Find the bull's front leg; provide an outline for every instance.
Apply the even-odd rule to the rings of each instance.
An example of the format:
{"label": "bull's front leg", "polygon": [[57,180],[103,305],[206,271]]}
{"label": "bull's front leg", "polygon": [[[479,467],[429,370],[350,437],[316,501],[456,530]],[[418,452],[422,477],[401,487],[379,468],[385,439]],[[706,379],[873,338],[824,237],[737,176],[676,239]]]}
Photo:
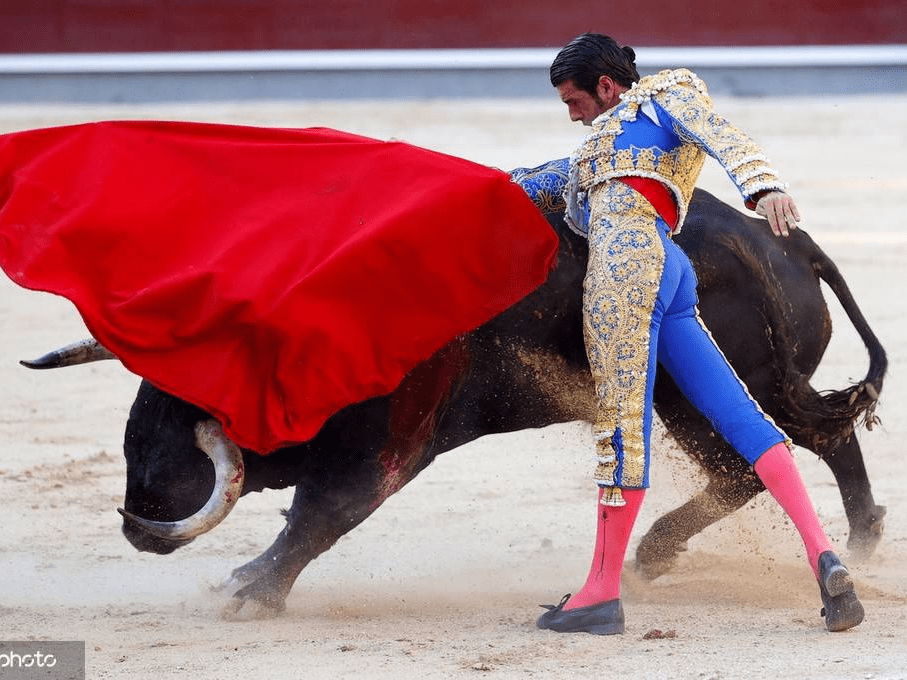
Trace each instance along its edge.
{"label": "bull's front leg", "polygon": [[286,524],[272,545],[257,558],[233,571],[230,579],[225,586],[230,590],[237,589],[223,612],[228,619],[241,613],[261,617],[278,616],[285,608],[285,601],[300,573],[310,562],[333,546],[341,537],[368,517],[376,507],[377,489],[346,489],[339,495],[297,486],[291,508],[286,513]]}
{"label": "bull's front leg", "polygon": [[285,528],[274,543],[263,555],[235,571],[232,579],[239,587],[226,614],[236,614],[251,600],[273,616],[283,610],[285,600],[302,569],[375,511],[384,501],[410,481],[431,462],[440,449],[434,444],[444,408],[465,374],[470,361],[466,340],[455,341],[413,369],[389,397],[373,400],[349,411],[331,432],[324,430],[324,437],[300,476]]}
{"label": "bull's front leg", "polygon": [[301,571],[314,559],[329,549],[343,536],[367,518],[390,496],[415,477],[434,458],[434,451],[429,447],[427,437],[417,440],[410,440],[404,449],[384,449],[376,456],[348,457],[348,467],[339,466],[342,472],[333,475],[322,472],[297,484],[292,505],[286,513],[286,524],[274,542],[262,555],[233,571],[224,589],[237,590],[222,614],[229,619],[242,613],[262,617],[276,616],[285,609],[285,601]]}

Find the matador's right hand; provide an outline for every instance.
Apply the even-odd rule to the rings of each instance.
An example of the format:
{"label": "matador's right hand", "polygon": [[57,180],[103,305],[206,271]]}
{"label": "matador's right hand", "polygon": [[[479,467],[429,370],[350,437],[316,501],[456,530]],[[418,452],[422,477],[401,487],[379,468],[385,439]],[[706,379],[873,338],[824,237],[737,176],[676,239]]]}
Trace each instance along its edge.
{"label": "matador's right hand", "polygon": [[788,237],[790,230],[796,229],[800,216],[793,199],[786,193],[779,191],[772,191],[760,197],[755,208],[756,213],[766,218],[772,230],[775,235]]}

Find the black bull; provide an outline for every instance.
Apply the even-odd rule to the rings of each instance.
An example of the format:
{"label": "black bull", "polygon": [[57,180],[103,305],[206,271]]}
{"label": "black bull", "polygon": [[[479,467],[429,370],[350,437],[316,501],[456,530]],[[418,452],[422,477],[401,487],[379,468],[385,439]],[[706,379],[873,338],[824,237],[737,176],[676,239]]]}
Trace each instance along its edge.
{"label": "black bull", "polygon": [[[279,610],[302,568],[373,512],[390,495],[412,479],[438,455],[484,435],[590,418],[592,390],[581,330],[581,293],[587,255],[587,242],[568,230],[558,215],[550,218],[560,237],[558,266],[544,286],[477,330],[459,338],[412,371],[394,393],[348,407],[331,418],[313,441],[264,456],[242,452],[246,476],[242,493],[295,486],[295,496],[282,531],[267,552],[232,573],[237,609],[249,600]],[[755,398],[796,443],[817,453],[828,465],[837,481],[850,527],[849,549],[859,555],[870,555],[881,537],[885,508],[875,504],[854,429],[861,421],[871,426],[887,363],[885,352],[863,318],[836,267],[801,229],[785,240],[773,236],[764,221],[747,217],[705,192],[697,191],[678,242],[692,259],[698,275],[701,314],[718,343]],[[208,415],[143,382],[126,427],[127,485],[124,510],[146,519],[167,522],[191,516],[210,496],[214,478],[210,463],[195,445],[193,426]],[[707,486],[687,503],[657,520],[639,543],[636,566],[651,579],[667,571],[690,537],[744,505],[764,489],[750,467],[714,433],[710,425],[683,397],[666,373],[658,372],[654,405],[666,428],[707,475]],[[870,365],[866,379],[843,390],[819,394],[809,384],[831,337],[831,322],[819,285],[821,278],[833,290],[868,349]],[[127,516],[122,531],[137,549],[167,554],[187,541],[154,536]]]}

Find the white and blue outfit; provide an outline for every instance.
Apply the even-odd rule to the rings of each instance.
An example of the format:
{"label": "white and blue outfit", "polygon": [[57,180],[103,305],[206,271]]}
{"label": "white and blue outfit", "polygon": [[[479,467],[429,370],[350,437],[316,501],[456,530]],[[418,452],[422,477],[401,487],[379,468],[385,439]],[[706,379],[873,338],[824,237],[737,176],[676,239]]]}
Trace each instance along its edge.
{"label": "white and blue outfit", "polygon": [[[660,362],[687,397],[711,421],[718,432],[751,464],[773,445],[790,441],[753,400],[698,317],[695,274],[688,258],[670,238],[681,226],[706,154],[718,159],[751,208],[761,193],[785,188],[754,141],[714,112],[704,84],[687,69],[677,69],[645,77],[621,96],[622,102],[593,121],[592,131],[570,160],[556,160],[537,169],[513,171],[512,176],[545,212],[566,205],[568,224],[588,238],[590,253],[584,287],[584,338],[596,389],[597,413],[593,424],[598,462],[594,477],[605,490],[603,505],[623,505],[620,489],[649,487],[649,453],[655,368]],[[662,209],[666,199],[672,206],[667,213]]]}

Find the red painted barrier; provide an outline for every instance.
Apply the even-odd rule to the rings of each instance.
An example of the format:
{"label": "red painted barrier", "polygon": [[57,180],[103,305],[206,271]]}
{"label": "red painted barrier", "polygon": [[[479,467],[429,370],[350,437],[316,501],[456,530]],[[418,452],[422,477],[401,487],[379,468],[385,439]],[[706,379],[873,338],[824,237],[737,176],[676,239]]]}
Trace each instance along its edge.
{"label": "red painted barrier", "polygon": [[631,0],[370,0],[106,0],[58,0],[50,4],[25,0],[0,3],[0,53],[191,51],[200,50],[485,48],[494,47],[557,47],[579,33],[591,30],[606,33],[633,46],[821,45],[907,43],[907,24],[904,20],[904,0],[804,0],[793,4],[785,0],[751,0],[743,4],[722,0],[650,0],[642,3]]}

